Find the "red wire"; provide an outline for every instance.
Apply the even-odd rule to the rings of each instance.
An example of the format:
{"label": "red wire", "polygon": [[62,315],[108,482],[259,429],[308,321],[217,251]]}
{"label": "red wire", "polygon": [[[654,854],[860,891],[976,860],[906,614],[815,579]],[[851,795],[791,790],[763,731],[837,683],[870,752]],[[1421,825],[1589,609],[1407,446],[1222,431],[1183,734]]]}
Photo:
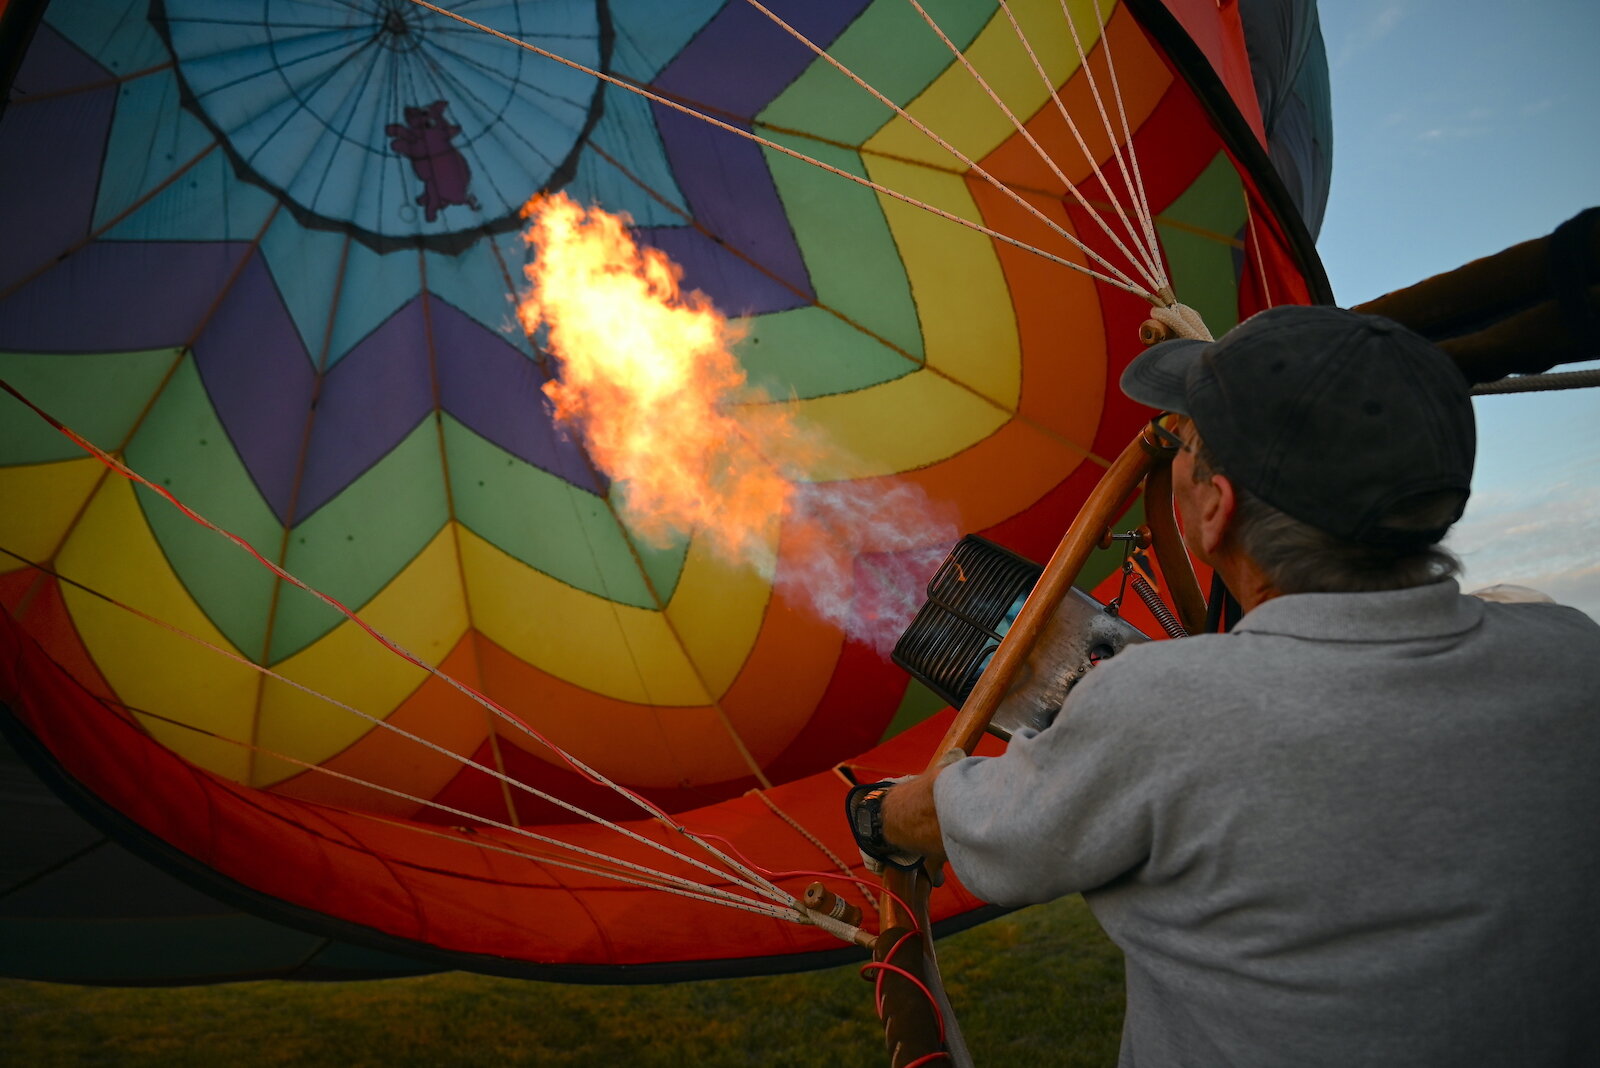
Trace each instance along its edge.
{"label": "red wire", "polygon": [[620,785],[602,780],[579,765],[560,748],[488,696],[426,663],[373,628],[339,600],[310,586],[263,556],[246,540],[193,511],[162,486],[153,483],[77,433],[39,407],[1,378],[0,388],[14,397],[113,472],[158,494],[190,519],[223,536],[244,550],[277,576],[315,596],[341,613],[390,651],[432,675],[438,676],[495,711],[519,723],[536,739],[547,747],[584,779],[594,785],[611,787],[621,791],[661,819],[672,823],[670,815],[646,798]]}
{"label": "red wire", "polygon": [[[193,521],[227,538],[280,578],[313,595],[330,605],[393,653],[433,675],[440,676],[508,718],[517,718],[492,699],[471,687],[446,675],[375,630],[342,602],[306,584],[258,552],[249,542],[190,509],[166,488],[156,485],[47,413],[1,378],[0,387],[116,474],[158,494]],[[905,940],[921,933],[914,929],[897,941],[882,962],[868,962],[860,971],[864,977],[870,970],[878,973],[874,986],[878,1014],[882,1015],[882,977],[885,972],[895,972],[916,985],[926,995],[938,1021],[941,1044],[944,1036],[944,1021],[933,993],[918,977],[890,962]],[[687,831],[653,802],[619,784],[603,782],[576,763],[543,735],[524,724],[531,735],[550,749],[584,779],[596,785],[609,785],[623,792],[663,820]],[[720,843],[746,865],[771,879],[810,876],[814,878],[840,878],[838,872],[790,871],[778,873],[752,862],[725,836],[707,833],[699,836]],[[884,889],[908,915],[915,915],[905,900]],[[841,877],[871,888],[869,880],[846,874]],[[919,1065],[944,1054],[937,1054],[917,1060]]]}
{"label": "red wire", "polygon": [[940,1044],[945,1044],[945,1023],[936,997],[925,983],[907,970],[891,963],[895,955],[910,938],[920,936],[920,932],[909,931],[897,940],[881,961],[867,962],[858,972],[864,977],[870,972],[877,972],[874,985],[875,1009],[881,1020],[883,1013],[883,1001],[882,986],[884,974],[891,972],[899,975],[916,985],[926,998],[938,1024]]}
{"label": "red wire", "polygon": [[[876,973],[874,984],[875,1010],[881,1019],[883,1012],[882,982],[885,973],[894,972],[912,983],[925,995],[938,1025],[941,1045],[945,1037],[945,1022],[936,997],[925,983],[911,972],[891,963],[894,957],[909,938],[921,936],[921,930],[913,928],[900,937],[885,955],[883,961],[871,961],[863,965],[859,972],[864,978],[870,973]],[[840,878],[839,873],[798,870],[778,872],[753,862],[727,838],[716,834],[708,833],[701,836],[707,839],[719,842],[747,866],[771,879],[777,879],[806,876],[816,878]],[[914,912],[902,898],[883,887],[883,892],[895,900],[907,916],[914,916]],[[875,886],[871,881],[857,876],[843,875],[846,880],[871,888]],[[938,1057],[949,1058],[947,1053],[936,1053],[920,1059],[913,1064],[925,1064]]]}
{"label": "red wire", "polygon": [[873,880],[834,871],[789,870],[785,871],[774,871],[752,861],[730,840],[721,835],[707,832],[698,836],[719,843],[742,863],[753,870],[772,880],[802,877],[810,877],[814,879],[843,879],[860,885],[870,890],[881,890],[895,901],[908,916],[914,915],[913,911],[904,899]]}

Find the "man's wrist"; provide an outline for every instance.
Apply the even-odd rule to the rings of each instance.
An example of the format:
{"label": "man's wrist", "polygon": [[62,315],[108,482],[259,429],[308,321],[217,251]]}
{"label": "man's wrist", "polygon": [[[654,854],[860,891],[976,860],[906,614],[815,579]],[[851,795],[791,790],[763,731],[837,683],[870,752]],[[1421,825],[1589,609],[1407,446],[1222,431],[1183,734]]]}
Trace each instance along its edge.
{"label": "man's wrist", "polygon": [[855,786],[846,796],[846,815],[854,838],[863,855],[904,870],[914,870],[922,863],[922,856],[899,848],[889,841],[884,832],[883,807],[886,798],[896,784],[896,779]]}

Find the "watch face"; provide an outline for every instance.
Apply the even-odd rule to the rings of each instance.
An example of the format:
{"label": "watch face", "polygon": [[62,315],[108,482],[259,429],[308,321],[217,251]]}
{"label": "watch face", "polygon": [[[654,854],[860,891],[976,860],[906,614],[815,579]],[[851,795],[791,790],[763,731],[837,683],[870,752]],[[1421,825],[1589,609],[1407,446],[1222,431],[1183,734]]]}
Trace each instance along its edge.
{"label": "watch face", "polygon": [[854,814],[854,820],[856,835],[864,837],[871,837],[873,830],[873,821],[871,815],[864,806],[857,808]]}

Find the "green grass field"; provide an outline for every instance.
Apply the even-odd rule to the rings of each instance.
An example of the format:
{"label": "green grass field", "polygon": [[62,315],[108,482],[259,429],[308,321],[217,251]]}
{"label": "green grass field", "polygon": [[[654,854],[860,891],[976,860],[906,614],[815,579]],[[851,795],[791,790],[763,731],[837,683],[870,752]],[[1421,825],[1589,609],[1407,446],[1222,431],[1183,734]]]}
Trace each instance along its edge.
{"label": "green grass field", "polygon": [[[848,967],[799,975],[654,986],[573,986],[502,979],[462,973],[351,983],[256,982],[166,989],[101,988],[0,980],[0,1064],[23,1066],[79,1065],[254,1068],[258,1066],[636,1065],[649,1066],[812,1066],[880,1068],[886,1063],[868,984]],[[1123,1006],[1121,959],[1077,897],[1020,911],[940,942],[941,969],[977,1064],[984,1068],[1025,1065],[1104,1066],[1115,1063]]]}

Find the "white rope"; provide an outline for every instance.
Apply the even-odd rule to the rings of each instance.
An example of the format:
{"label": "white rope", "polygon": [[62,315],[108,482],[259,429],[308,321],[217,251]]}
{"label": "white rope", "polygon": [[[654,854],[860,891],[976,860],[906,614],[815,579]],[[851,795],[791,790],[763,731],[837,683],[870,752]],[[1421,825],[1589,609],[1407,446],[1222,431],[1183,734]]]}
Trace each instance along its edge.
{"label": "white rope", "polygon": [[[1105,30],[1107,22],[1100,6],[1100,0],[1094,0],[1096,18],[1100,28],[1099,38],[1106,62],[1114,99],[1121,122],[1123,138],[1120,144],[1126,144],[1131,178],[1126,169],[1122,171],[1124,182],[1128,184],[1137,202],[1137,213],[1145,231],[1148,248],[1158,253],[1159,247],[1153,224],[1154,215],[1150,208],[1138,161],[1137,153],[1116,74],[1112,49]],[[1098,85],[1083,49],[1067,0],[1060,0],[1060,5],[1083,63],[1094,100],[1106,127],[1110,129]],[[1170,305],[1175,299],[1157,258],[1156,270],[1163,280],[1161,294]],[[1115,157],[1122,168],[1122,158],[1118,140],[1114,135],[1111,139]]]}
{"label": "white rope", "polygon": [[[1149,298],[1149,293],[1137,287],[1132,279],[968,156],[844,65],[757,0],[745,0],[802,44],[923,134],[1000,192],[1008,197],[1119,279],[1129,291]],[[943,33],[915,0],[909,0],[944,42],[986,89],[987,85],[953,43]],[[1017,120],[990,90],[990,94],[1016,125]],[[1132,262],[1135,258],[1117,242]],[[1033,142],[1042,156],[1044,151]]]}
{"label": "white rope", "polygon": [[[491,842],[479,840],[396,820],[385,820],[371,814],[361,813],[363,817],[407,831],[517,858],[641,887],[703,900],[708,903],[750,911],[757,914],[799,923],[808,923],[797,908],[789,908],[728,894],[713,887],[686,880],[687,886],[697,890],[679,890],[650,880],[636,879],[608,870],[591,868],[543,855],[527,852]],[[710,898],[706,894],[719,895]]]}
{"label": "white rope", "polygon": [[[300,759],[260,745],[225,736],[145,709],[123,706],[129,711],[290,764],[433,809],[499,829],[553,847],[568,850],[611,867],[597,868],[547,855],[534,854],[395,821],[384,821],[396,826],[552,866],[644,887],[787,918],[795,909],[753,900],[728,891],[522,828]],[[621,874],[613,868],[651,877],[644,880]]]}
{"label": "white rope", "polygon": [[1178,337],[1197,340],[1210,341],[1214,340],[1209,330],[1197,311],[1186,305],[1175,302],[1171,305],[1155,308],[1151,314],[1153,318],[1164,325]]}
{"label": "white rope", "polygon": [[[857,943],[860,927],[848,924],[823,911],[812,908],[768,882],[777,893],[779,904],[753,900],[715,886],[694,881],[457,808],[296,758],[254,743],[247,743],[142,709],[122,706],[132,713],[142,715],[294,765],[539,842],[586,856],[610,867],[592,867],[546,854],[531,853],[475,838],[464,837],[366,813],[355,814],[411,832],[570,871],[804,925],[815,926],[846,943]],[[640,878],[620,873],[617,868],[650,878]],[[742,886],[738,879],[728,880]]]}
{"label": "white rope", "polygon": [[[1168,283],[1151,232],[1145,228],[1143,239],[1104,175],[1098,160],[1088,146],[1022,26],[1006,0],[999,0],[999,4],[1035,70],[1039,75],[1059,113],[1133,243],[1140,251],[1139,263],[1154,289],[1163,289]],[[1103,126],[1122,174],[1123,182],[1135,197],[1134,210],[1138,215],[1140,206],[1118,148],[1117,136],[1101,107],[1100,112]],[[1092,70],[1075,28],[1068,20],[1080,64],[1093,93],[1095,84]],[[1058,176],[1087,210],[1094,211],[1072,183],[1057,171]],[[1104,43],[1105,30],[1102,26],[1101,38]],[[1104,229],[1107,225],[1101,220],[1100,224]]]}
{"label": "white rope", "polygon": [[691,108],[633,83],[588,67],[423,0],[410,0],[412,3],[583,73],[773,150],[935,215],[1052,262],[1090,276],[1101,282],[1158,304],[1158,298],[1138,286],[1033,246],[988,227],[827,163]]}
{"label": "white rope", "polygon": [[[235,739],[154,712],[123,705],[129,711],[305,769],[501,830],[546,845],[572,852],[607,866],[597,868],[546,854],[532,853],[485,841],[359,812],[358,816],[416,833],[553,867],[803,925],[816,926],[844,942],[855,943],[861,930],[820,911],[812,909],[768,881],[777,903],[754,900],[720,888],[594,850],[345,773],[256,744]],[[746,889],[759,890],[645,838],[639,840]],[[226,655],[227,651],[193,635],[186,635],[198,643]],[[334,704],[349,707],[326,695],[317,695]],[[109,601],[140,615],[135,609]],[[9,550],[0,550],[22,560]],[[470,766],[488,770],[464,760]]]}
{"label": "white rope", "polygon": [[[276,681],[350,713],[374,725],[421,745],[466,767],[471,768],[524,792],[722,879],[728,879],[754,892],[784,903],[791,901],[790,896],[734,858],[728,856],[626,789],[601,776],[598,780],[639,804],[654,819],[694,842],[709,854],[745,876],[748,882],[730,876],[728,872],[714,867],[539,789],[370,714],[255,662],[229,649],[219,646],[155,616],[77,583],[73,585],[121,609]],[[530,735],[576,766],[587,767],[529,729],[523,727]],[[7,549],[2,551],[39,569],[38,565]],[[448,682],[451,677],[433,668],[433,674]],[[235,744],[252,748],[252,743],[223,738]],[[374,783],[362,782],[373,789],[388,790]],[[201,733],[209,733],[187,724],[179,724]],[[306,586],[309,592],[328,599],[317,591]],[[480,695],[479,704],[489,701]],[[283,758],[292,763],[299,763],[291,758]],[[466,687],[468,694],[477,693]]]}
{"label": "white rope", "polygon": [[1258,279],[1262,288],[1263,307],[1273,307],[1276,303],[1273,298],[1270,281],[1267,274],[1260,240],[1257,230],[1254,212],[1249,202],[1248,194],[1244,195],[1249,240],[1254,249],[1254,255],[1250,258],[1254,261]]}
{"label": "white rope", "polygon": [[[1136,256],[1060,168],[1049,154],[967,57],[937,24],[919,0],[908,1],[1012,124],[1013,128],[1026,140],[1052,172],[1118,249],[1141,274],[1152,289],[1161,288],[1157,273],[1153,273],[1147,253],[1141,248]],[[1025,33],[1005,2],[1001,0],[1002,6],[1023,49],[1044,81],[1047,90],[1060,106],[1059,97]],[[1096,177],[1100,178],[1108,198],[1132,236],[1133,231],[1121,206],[1100,174],[1098,163],[1089,152],[1075,124],[1068,117],[1067,124]],[[1115,132],[1107,127],[1108,140],[1115,142]]]}

